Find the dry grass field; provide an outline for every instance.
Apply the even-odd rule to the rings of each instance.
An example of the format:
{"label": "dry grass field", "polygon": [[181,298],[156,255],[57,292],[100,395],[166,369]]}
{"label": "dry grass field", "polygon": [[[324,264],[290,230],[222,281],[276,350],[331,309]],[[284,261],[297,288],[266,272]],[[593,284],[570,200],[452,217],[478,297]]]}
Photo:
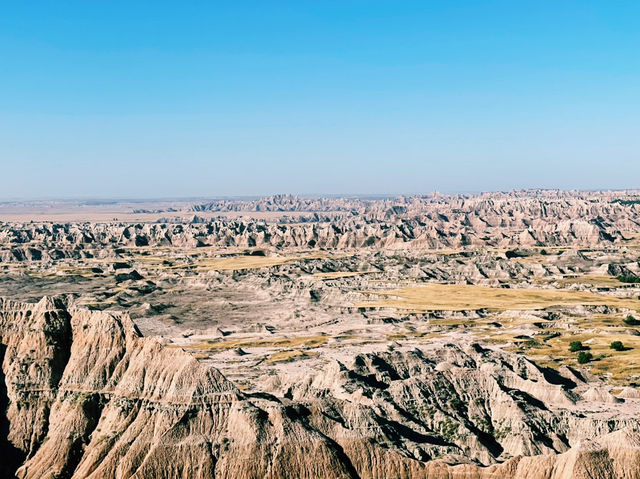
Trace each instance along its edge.
{"label": "dry grass field", "polygon": [[640,310],[640,302],[635,298],[626,298],[589,292],[558,289],[539,289],[495,288],[473,285],[462,285],[430,283],[425,285],[408,287],[387,291],[366,292],[364,293],[380,297],[378,299],[357,303],[357,307],[393,308],[411,311],[460,311],[485,309],[491,311],[520,310],[534,310],[543,309],[553,306],[574,306],[578,305],[593,306],[605,305],[633,310]]}
{"label": "dry grass field", "polygon": [[[541,365],[556,367],[563,365],[577,367],[577,353],[569,351],[569,344],[573,341],[581,341],[587,351],[593,355],[593,360],[586,366],[591,373],[609,378],[612,384],[626,385],[640,376],[640,337],[621,330],[615,331],[606,331],[598,329],[593,329],[573,334],[564,334],[531,347],[525,347],[525,353],[529,358],[538,361]],[[626,349],[622,351],[616,351],[610,348],[610,344],[614,341],[621,341]]]}
{"label": "dry grass field", "polygon": [[[421,286],[409,286],[392,290],[365,293],[377,298],[359,303],[358,307],[392,308],[407,312],[485,310],[489,315],[475,318],[456,317],[428,320],[416,330],[408,328],[388,335],[388,340],[428,342],[441,335],[461,333],[508,350],[518,352],[544,366],[556,368],[563,366],[583,368],[615,385],[632,385],[640,382],[640,326],[625,324],[623,320],[629,312],[638,317],[640,301],[637,297],[622,297],[592,292],[563,289],[538,289],[494,288],[473,285],[431,284]],[[602,314],[578,310],[563,315],[563,319],[556,321],[546,321],[535,315],[517,311],[537,311],[549,308],[575,306],[609,306],[616,309]],[[614,278],[587,275],[563,279],[562,285],[585,284],[595,287],[626,287]],[[572,341],[581,341],[585,350],[594,355],[587,364],[579,365],[577,359],[578,353],[569,351]],[[609,346],[615,341],[623,342],[624,350],[616,351]],[[441,332],[433,332],[434,326]]]}

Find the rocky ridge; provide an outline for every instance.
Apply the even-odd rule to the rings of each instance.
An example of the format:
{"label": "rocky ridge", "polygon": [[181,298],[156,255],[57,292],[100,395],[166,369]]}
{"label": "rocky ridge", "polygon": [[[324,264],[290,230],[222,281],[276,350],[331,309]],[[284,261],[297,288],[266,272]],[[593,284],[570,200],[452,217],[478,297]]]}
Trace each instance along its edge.
{"label": "rocky ridge", "polygon": [[0,328],[2,369],[0,401],[7,410],[0,432],[0,453],[16,460],[3,464],[5,477],[14,472],[18,478],[157,478],[343,477],[567,479],[572,478],[640,478],[640,425],[636,415],[638,398],[614,399],[594,379],[573,370],[550,371],[513,354],[474,345],[449,345],[357,355],[352,365],[333,362],[311,376],[266,379],[262,392],[242,393],[210,364],[202,363],[180,349],[164,346],[156,340],[142,337],[126,314],[90,311],[65,304],[62,298],[45,298],[35,305],[6,300],[0,301]]}
{"label": "rocky ridge", "polygon": [[[425,199],[420,197],[357,202],[358,208],[350,209],[344,205],[353,205],[347,200],[340,200],[341,210],[331,216],[321,217],[325,203],[331,205],[339,200],[289,201],[294,209],[319,208],[312,215],[293,219],[282,218],[271,221],[263,219],[222,218],[181,223],[147,223],[131,224],[114,222],[106,223],[0,223],[0,261],[5,263],[38,260],[79,259],[97,255],[115,255],[120,247],[220,247],[290,249],[347,249],[351,248],[394,249],[429,249],[471,247],[519,247],[568,245],[586,247],[618,244],[631,233],[640,232],[640,224],[637,219],[640,205],[612,201],[610,196],[522,197],[512,194],[504,196],[438,197]],[[259,206],[233,202],[233,208],[247,208],[260,211]]]}

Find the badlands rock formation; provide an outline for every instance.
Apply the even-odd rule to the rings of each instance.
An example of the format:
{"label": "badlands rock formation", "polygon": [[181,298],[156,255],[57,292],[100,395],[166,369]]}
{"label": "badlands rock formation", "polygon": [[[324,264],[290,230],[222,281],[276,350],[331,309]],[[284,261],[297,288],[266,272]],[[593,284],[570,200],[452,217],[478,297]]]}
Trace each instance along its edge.
{"label": "badlands rock formation", "polygon": [[637,192],[524,191],[520,192],[389,198],[302,198],[286,195],[244,201],[222,200],[197,202],[0,204],[0,406],[0,478],[103,479],[207,478],[640,479],[640,197]]}
{"label": "badlands rock formation", "polygon": [[[5,478],[14,473],[20,478],[64,477],[83,478],[193,478],[388,477],[411,478],[640,478],[640,420],[632,409],[620,409],[592,418],[578,411],[590,408],[589,402],[572,391],[582,379],[572,371],[556,372],[543,370],[523,358],[472,345],[465,350],[452,344],[433,350],[358,356],[350,367],[334,362],[312,377],[276,382],[282,396],[241,393],[212,366],[205,365],[183,352],[141,337],[127,315],[68,308],[59,300],[45,298],[35,305],[4,300],[0,305],[0,332],[2,340],[2,402],[8,406],[0,444]],[[507,462],[485,468],[501,457]]]}
{"label": "badlands rock formation", "polygon": [[253,212],[268,211],[306,212],[311,216],[277,217],[271,219],[222,219],[184,224],[125,224],[112,222],[103,224],[0,224],[0,262],[85,257],[87,248],[98,247],[110,250],[114,247],[130,246],[223,247],[297,248],[310,249],[343,248],[401,249],[409,247],[423,249],[454,248],[467,246],[516,247],[573,245],[587,247],[620,242],[626,233],[640,232],[640,204],[626,204],[607,195],[564,194],[539,193],[531,196],[502,195],[413,197],[373,201],[335,199],[305,200],[294,197],[280,197],[252,202],[221,202],[191,206],[196,211],[244,211],[249,218]]}

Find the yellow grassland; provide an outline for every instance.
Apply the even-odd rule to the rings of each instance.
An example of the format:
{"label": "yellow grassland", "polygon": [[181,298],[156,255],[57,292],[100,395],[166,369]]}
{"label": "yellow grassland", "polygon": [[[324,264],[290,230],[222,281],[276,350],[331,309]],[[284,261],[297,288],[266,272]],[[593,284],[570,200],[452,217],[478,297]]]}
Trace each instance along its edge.
{"label": "yellow grassland", "polygon": [[640,300],[582,291],[574,291],[562,289],[541,289],[537,288],[525,289],[515,288],[511,289],[497,288],[473,285],[431,284],[405,287],[387,291],[364,292],[378,297],[378,299],[357,303],[356,307],[368,307],[393,308],[414,311],[430,311],[435,310],[456,311],[486,309],[495,311],[514,310],[532,310],[548,308],[552,306],[605,305],[636,310],[640,308]]}

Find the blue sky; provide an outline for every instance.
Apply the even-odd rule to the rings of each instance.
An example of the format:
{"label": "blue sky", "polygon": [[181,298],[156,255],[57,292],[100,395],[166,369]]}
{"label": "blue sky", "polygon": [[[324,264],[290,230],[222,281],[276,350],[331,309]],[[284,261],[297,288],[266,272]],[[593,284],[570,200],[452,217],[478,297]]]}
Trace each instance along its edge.
{"label": "blue sky", "polygon": [[640,1],[382,1],[262,2],[64,1],[4,2],[0,18],[0,199],[62,197],[151,197],[257,195],[287,192],[302,194],[376,193],[381,194],[497,190],[517,188],[640,188]]}

